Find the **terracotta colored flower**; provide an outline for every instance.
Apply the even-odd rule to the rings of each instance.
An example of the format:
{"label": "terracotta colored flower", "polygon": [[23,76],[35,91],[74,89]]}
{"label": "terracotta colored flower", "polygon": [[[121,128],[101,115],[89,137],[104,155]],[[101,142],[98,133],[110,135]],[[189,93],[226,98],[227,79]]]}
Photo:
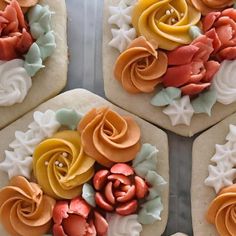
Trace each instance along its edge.
{"label": "terracotta colored flower", "polygon": [[[17,0],[20,6],[23,10],[24,12],[30,7],[31,7],[35,6],[38,2],[38,0]],[[4,10],[7,5],[11,3],[12,0],[0,0],[0,10]]]}
{"label": "terracotta colored flower", "polygon": [[10,4],[6,7],[4,11],[0,11],[0,20],[1,18],[0,27],[0,60],[10,60],[14,59],[19,58],[28,51],[33,42],[32,36],[30,35],[28,27],[26,22],[24,18],[24,15],[17,1],[16,0],[12,0]]}
{"label": "terracotta colored flower", "polygon": [[99,163],[104,166],[109,167],[116,162],[127,162],[133,160],[140,148],[140,129],[136,122],[130,117],[121,116],[117,113],[113,111],[108,108],[101,108],[97,109],[94,109],[84,116],[84,118],[79,122],[78,129],[81,134],[82,143],[85,153],[95,159]]}
{"label": "terracotta colored flower", "polygon": [[163,84],[167,87],[174,87],[181,88],[183,95],[196,95],[206,89],[211,85],[211,81],[214,75],[218,71],[220,64],[215,61],[209,61],[210,54],[213,52],[212,40],[207,37],[203,35],[194,40],[191,44],[187,46],[183,46],[176,49],[168,54],[168,62],[169,66],[166,73],[163,77]]}
{"label": "terracotta colored flower", "polygon": [[53,218],[54,222],[53,231],[53,235],[58,236],[74,236],[72,235],[81,236],[105,236],[108,228],[108,224],[105,218],[101,214],[96,211],[91,209],[91,207],[80,197],[71,200],[70,202],[66,201],[58,201],[55,206],[53,212]]}
{"label": "terracotta colored flower", "polygon": [[53,208],[55,204],[55,200],[43,194],[40,186],[35,183],[28,182],[25,178],[20,176],[16,176],[11,179],[9,185],[0,190],[0,218],[1,222],[9,234],[10,235],[24,236],[28,235],[37,236],[42,235],[48,232],[51,226],[51,223]]}
{"label": "terracotta colored flower", "polygon": [[215,225],[219,235],[226,236],[234,236],[236,231],[235,232],[236,226],[236,184],[234,184],[230,186],[223,189],[219,194],[212,202],[208,210],[207,215],[207,219],[210,223]]}
{"label": "terracotta colored flower", "polygon": [[141,92],[148,93],[152,92],[157,84],[161,83],[161,76],[166,72],[167,66],[167,58],[166,54],[158,49],[158,45],[153,42],[149,42],[143,37],[139,37],[133,41],[130,45],[118,58],[115,65],[114,72],[115,79],[119,81],[122,85],[125,90],[131,93],[137,93]]}
{"label": "terracotta colored flower", "polygon": [[206,36],[212,39],[213,41],[214,50],[214,54],[218,59],[223,60],[231,60],[236,59],[236,9],[230,8],[231,9],[227,9],[222,12],[214,12],[210,13],[204,18],[203,23],[203,28]]}
{"label": "terracotta colored flower", "polygon": [[138,207],[138,199],[142,199],[147,196],[148,191],[148,187],[144,180],[140,177],[135,175],[134,170],[128,165],[123,163],[119,163],[114,165],[110,170],[101,170],[96,173],[93,179],[93,185],[96,190],[95,199],[97,205],[104,210],[110,212],[114,211],[121,215],[128,215],[132,214],[136,212]]}
{"label": "terracotta colored flower", "polygon": [[197,10],[198,10],[204,15],[205,15],[211,12],[218,11],[222,10],[233,5],[233,0],[190,0],[190,1],[194,6]]}

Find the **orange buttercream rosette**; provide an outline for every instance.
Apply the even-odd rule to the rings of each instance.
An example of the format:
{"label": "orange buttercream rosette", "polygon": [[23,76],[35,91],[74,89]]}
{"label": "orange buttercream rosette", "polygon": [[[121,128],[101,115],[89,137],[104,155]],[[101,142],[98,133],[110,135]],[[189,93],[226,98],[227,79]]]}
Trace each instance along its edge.
{"label": "orange buttercream rosette", "polygon": [[111,167],[113,163],[124,162],[128,162],[134,159],[136,155],[140,148],[140,129],[136,122],[130,117],[121,116],[117,113],[113,111],[108,108],[92,109],[80,122],[78,126],[78,129],[81,134],[82,143],[85,153],[93,158],[100,164],[107,167]]}
{"label": "orange buttercream rosette", "polygon": [[24,236],[28,235],[37,236],[43,235],[49,231],[51,224],[52,214],[55,203],[55,200],[43,194],[41,188],[35,183],[28,182],[25,178],[20,176],[16,176],[11,179],[9,185],[0,190],[0,218],[1,222],[9,234],[15,236]]}
{"label": "orange buttercream rosette", "polygon": [[234,1],[232,0],[190,0],[190,1],[196,9],[200,11],[203,15],[206,15],[211,12],[216,11],[220,11],[228,7],[232,6]]}
{"label": "orange buttercream rosette", "polygon": [[219,194],[212,202],[208,210],[207,215],[207,219],[211,224],[215,224],[216,228],[218,232],[221,236],[235,236],[236,234],[236,184],[234,184],[230,186],[223,189]]}
{"label": "orange buttercream rosette", "polygon": [[162,82],[161,78],[167,70],[167,65],[168,63],[166,54],[158,49],[158,45],[154,42],[148,42],[145,38],[141,36],[133,41],[130,45],[118,58],[115,65],[114,72],[115,79],[117,79],[122,85],[125,90],[131,93],[137,93],[141,92],[148,93],[152,92],[155,88],[156,85]]}
{"label": "orange buttercream rosette", "polygon": [[[31,7],[35,6],[38,2],[38,0],[17,0],[18,4],[19,2],[20,7],[24,9],[24,13],[29,7]],[[4,10],[7,5],[11,3],[12,0],[0,0],[0,10]]]}

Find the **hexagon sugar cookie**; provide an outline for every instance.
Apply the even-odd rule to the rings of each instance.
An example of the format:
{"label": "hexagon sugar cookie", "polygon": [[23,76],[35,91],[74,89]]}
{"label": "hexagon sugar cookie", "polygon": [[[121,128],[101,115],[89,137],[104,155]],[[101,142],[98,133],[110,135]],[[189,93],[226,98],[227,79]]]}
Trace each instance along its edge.
{"label": "hexagon sugar cookie", "polygon": [[133,236],[144,235],[151,236],[157,235],[161,236],[166,227],[168,215],[169,181],[168,144],[167,136],[163,131],[135,116],[113,105],[102,98],[83,89],[75,89],[59,95],[36,108],[1,131],[0,156],[0,231],[2,236],[7,235],[6,231],[18,235],[26,235],[30,230],[31,234],[42,235],[53,231],[55,235],[63,234],[74,235],[81,231],[88,234],[111,235],[126,235]]}
{"label": "hexagon sugar cookie", "polygon": [[[236,111],[235,82],[234,74],[236,59],[235,49],[236,45],[234,41],[235,33],[232,29],[236,24],[234,16],[236,11],[233,7],[233,1],[222,1],[222,4],[199,1],[154,1],[136,0],[132,1],[120,0],[104,0],[103,45],[103,70],[105,93],[108,99],[119,106],[159,126],[184,136],[191,136],[210,127]],[[227,31],[228,35],[222,33]]]}
{"label": "hexagon sugar cookie", "polygon": [[67,79],[68,56],[67,39],[67,17],[65,0],[57,0],[53,1],[47,0],[20,1],[16,0],[1,0],[0,5],[1,17],[5,23],[0,26],[1,35],[0,36],[0,86],[0,129],[4,127],[38,105],[59,93],[65,86]]}
{"label": "hexagon sugar cookie", "polygon": [[191,192],[192,212],[192,218],[194,235],[204,236],[205,235],[213,236],[220,235],[235,235],[236,231],[236,223],[234,215],[236,204],[236,189],[235,185],[236,171],[236,120],[236,113],[230,116],[198,137],[195,141],[193,147],[192,180]]}

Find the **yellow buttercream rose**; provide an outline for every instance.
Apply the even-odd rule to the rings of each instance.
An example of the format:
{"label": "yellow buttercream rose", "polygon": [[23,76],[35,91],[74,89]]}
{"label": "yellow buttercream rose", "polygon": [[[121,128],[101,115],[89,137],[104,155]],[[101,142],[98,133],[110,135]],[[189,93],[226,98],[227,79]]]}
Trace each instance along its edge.
{"label": "yellow buttercream rose", "polygon": [[79,133],[75,131],[66,130],[56,134],[51,138],[44,141],[36,147],[33,157],[33,166],[34,174],[39,184],[42,188],[44,192],[53,197],[59,199],[71,199],[81,194],[82,184],[86,182],[92,178],[94,173],[94,168],[93,166],[95,161],[84,153]]}
{"label": "yellow buttercream rose", "polygon": [[184,0],[139,0],[135,7],[133,11],[132,22],[135,28],[139,35],[143,35],[149,40],[154,40],[160,48],[167,50],[172,50],[181,45],[188,44],[192,41],[189,32],[190,26],[194,26],[199,22],[201,17],[201,13],[194,8],[188,1]]}

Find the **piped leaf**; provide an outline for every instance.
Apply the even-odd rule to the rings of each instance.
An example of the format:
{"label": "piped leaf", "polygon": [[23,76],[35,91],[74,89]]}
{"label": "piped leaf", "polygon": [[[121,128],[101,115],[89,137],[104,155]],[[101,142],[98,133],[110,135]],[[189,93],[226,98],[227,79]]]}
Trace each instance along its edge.
{"label": "piped leaf", "polygon": [[176,99],[181,97],[181,90],[179,88],[171,87],[167,87],[169,88],[165,88],[160,91],[152,98],[151,103],[153,105],[159,107],[168,105],[172,104],[172,102]]}
{"label": "piped leaf", "polygon": [[90,205],[93,207],[96,207],[95,198],[95,191],[91,185],[87,183],[86,182],[83,186],[82,191],[82,196],[85,201]]}
{"label": "piped leaf", "polygon": [[211,116],[211,111],[214,104],[216,103],[217,99],[216,91],[212,89],[208,91],[201,94],[195,99],[191,102],[195,113],[205,113],[209,115],[207,116]]}
{"label": "piped leaf", "polygon": [[202,35],[202,33],[201,29],[197,26],[191,26],[189,29],[189,34],[193,40],[194,39],[195,39]]}

